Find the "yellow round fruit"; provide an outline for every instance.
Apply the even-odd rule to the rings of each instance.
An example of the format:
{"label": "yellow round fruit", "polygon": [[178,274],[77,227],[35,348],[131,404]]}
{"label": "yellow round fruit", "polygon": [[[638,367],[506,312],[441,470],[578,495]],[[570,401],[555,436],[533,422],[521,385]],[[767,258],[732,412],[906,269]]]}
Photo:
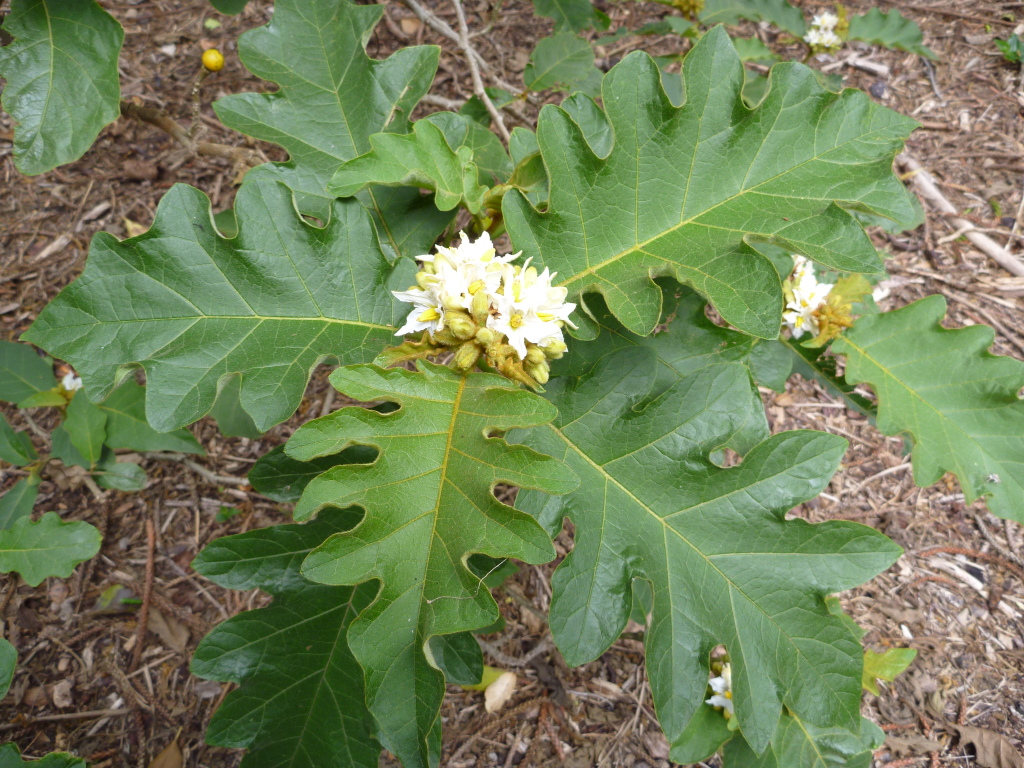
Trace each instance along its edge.
{"label": "yellow round fruit", "polygon": [[219,50],[212,48],[205,51],[202,55],[202,62],[204,67],[211,72],[216,72],[221,70],[224,66],[225,61],[224,57]]}

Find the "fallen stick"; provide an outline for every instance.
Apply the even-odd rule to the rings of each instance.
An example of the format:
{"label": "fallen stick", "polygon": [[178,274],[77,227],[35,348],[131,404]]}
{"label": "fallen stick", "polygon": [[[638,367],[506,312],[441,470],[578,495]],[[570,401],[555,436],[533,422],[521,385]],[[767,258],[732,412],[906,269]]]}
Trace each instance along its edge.
{"label": "fallen stick", "polygon": [[1024,262],[1010,254],[1007,250],[978,229],[972,222],[958,216],[958,211],[939,190],[933,178],[916,160],[905,153],[901,153],[896,159],[897,163],[904,168],[919,195],[937,210],[950,215],[946,217],[950,224],[960,232],[980,250],[1009,272],[1015,275],[1024,277]]}

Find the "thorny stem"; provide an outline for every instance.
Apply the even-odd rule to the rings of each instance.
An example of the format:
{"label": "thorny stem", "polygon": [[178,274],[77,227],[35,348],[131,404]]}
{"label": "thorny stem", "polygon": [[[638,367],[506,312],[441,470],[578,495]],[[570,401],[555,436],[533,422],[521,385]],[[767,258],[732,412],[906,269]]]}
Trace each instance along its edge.
{"label": "thorny stem", "polygon": [[475,52],[470,43],[468,29],[464,12],[462,7],[461,0],[451,0],[457,15],[460,37],[459,44],[466,55],[476,95],[482,100],[493,120],[497,130],[506,144],[510,143],[510,135],[500,113],[494,105],[486,91],[482,80]]}

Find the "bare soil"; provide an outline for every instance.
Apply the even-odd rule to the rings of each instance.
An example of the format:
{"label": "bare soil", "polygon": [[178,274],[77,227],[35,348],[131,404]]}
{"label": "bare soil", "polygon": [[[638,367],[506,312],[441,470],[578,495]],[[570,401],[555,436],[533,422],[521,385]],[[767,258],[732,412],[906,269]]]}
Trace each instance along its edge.
{"label": "bare soil", "polygon": [[[145,765],[175,741],[187,766],[235,766],[242,752],[206,746],[204,728],[230,688],[189,674],[189,659],[203,633],[223,618],[266,603],[263,594],[224,591],[188,569],[194,555],[214,538],[289,520],[288,511],[253,492],[244,476],[255,459],[287,438],[296,425],[330,407],[324,371],[318,372],[294,418],[257,440],[225,439],[205,420],[192,427],[208,454],[198,462],[221,478],[215,481],[178,462],[145,460],[151,482],[141,494],[94,493],[55,469],[43,483],[37,507],[96,524],[105,536],[101,553],[67,580],[51,579],[36,588],[0,575],[0,616],[4,634],[19,650],[19,668],[11,691],[1,703],[3,740],[14,739],[28,757],[70,749],[99,767]],[[876,766],[1020,766],[986,760],[950,724],[970,725],[1006,737],[1019,751],[1024,745],[1024,581],[1021,526],[992,518],[981,503],[967,505],[952,478],[926,489],[914,487],[901,438],[886,438],[811,382],[794,377],[785,394],[764,393],[773,430],[808,427],[844,435],[851,443],[842,468],[822,497],[794,511],[810,520],[847,519],[877,527],[907,550],[897,564],[867,585],[842,595],[844,607],[869,631],[864,641],[876,651],[899,646],[919,649],[909,673],[865,699],[864,712],[890,730],[890,742],[876,754]],[[910,140],[907,151],[935,175],[945,196],[1018,255],[1024,173],[1022,69],[1003,61],[991,39],[1008,36],[1024,17],[1024,2],[921,0],[880,4],[918,21],[941,60],[931,66],[913,54],[850,46],[834,58],[814,62],[924,125]],[[481,694],[452,689],[445,702],[444,766],[558,765],[668,767],[668,745],[658,729],[635,630],[593,663],[571,670],[549,649],[521,662],[545,638],[551,566],[525,568],[496,595],[509,628],[491,639],[493,664],[514,668],[521,680],[513,701],[497,716],[484,713]],[[174,182],[204,189],[218,211],[232,204],[236,171],[230,161],[193,155],[152,126],[124,118],[103,131],[94,148],[77,163],[28,179],[12,163],[10,118],[0,118],[0,338],[16,339],[57,292],[82,271],[91,235],[102,230],[124,237],[134,225],[149,226],[160,198]],[[220,126],[208,104],[223,94],[273,88],[244,71],[235,54],[237,35],[268,20],[272,6],[253,0],[239,17],[219,17],[204,0],[104,2],[127,28],[121,69],[124,97],[187,121],[200,50],[213,43],[227,54],[227,68],[204,84],[203,139],[239,146],[247,141]],[[890,256],[887,309],[939,292],[949,299],[948,325],[997,324],[996,353],[1024,358],[1024,286],[954,233],[946,219],[930,211],[925,226],[900,236],[875,235]],[[494,26],[474,42],[504,80],[519,83],[529,50],[551,27],[523,0],[508,1],[497,12],[483,0],[466,4],[471,29]],[[473,90],[462,55],[395,2],[368,44],[371,55],[382,58],[401,44],[436,43],[445,47],[433,94],[462,102]],[[145,635],[141,670],[127,680],[123,672],[135,644],[137,616],[97,610],[102,593],[117,584],[140,596],[147,562],[146,519],[156,530],[154,608],[166,625]],[[685,50],[689,42],[668,37],[623,39],[598,52],[608,66],[636,46],[663,54]],[[655,3],[602,4],[616,26],[636,28],[668,11]],[[744,30],[785,51],[785,41],[767,27],[746,23]],[[450,5],[434,0],[428,4],[454,26]],[[17,470],[0,470],[3,490],[17,481]],[[214,517],[223,505],[241,511],[224,523]],[[850,12],[862,12],[879,3],[849,0]],[[809,13],[829,7],[826,3],[796,0]],[[19,429],[28,427],[22,413],[4,409]],[[277,147],[257,147],[273,160],[285,157]],[[562,554],[572,546],[568,531],[557,540]],[[53,426],[39,410],[34,417],[43,430]],[[212,16],[224,24],[213,31],[202,26]]]}

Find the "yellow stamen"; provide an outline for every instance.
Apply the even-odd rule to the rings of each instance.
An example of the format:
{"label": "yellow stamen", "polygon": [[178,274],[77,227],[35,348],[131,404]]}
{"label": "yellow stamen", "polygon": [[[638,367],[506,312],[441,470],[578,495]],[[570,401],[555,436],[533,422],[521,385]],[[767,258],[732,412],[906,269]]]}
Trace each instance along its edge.
{"label": "yellow stamen", "polygon": [[732,699],[733,697],[732,692],[730,691],[726,691],[723,695],[728,699]]}
{"label": "yellow stamen", "polygon": [[521,285],[518,281],[513,284],[513,299],[518,302],[521,298]]}
{"label": "yellow stamen", "polygon": [[484,281],[479,279],[469,285],[468,290],[471,295],[476,295],[484,286]]}
{"label": "yellow stamen", "polygon": [[523,316],[518,313],[514,313],[511,317],[509,321],[509,326],[513,329],[519,328],[522,324],[523,320]]}
{"label": "yellow stamen", "polygon": [[430,307],[423,312],[418,318],[418,322],[429,322],[437,320],[441,317],[440,313],[434,308]]}
{"label": "yellow stamen", "polygon": [[553,314],[545,312],[537,312],[536,314],[539,319],[543,321],[548,322],[555,319],[555,317]]}

